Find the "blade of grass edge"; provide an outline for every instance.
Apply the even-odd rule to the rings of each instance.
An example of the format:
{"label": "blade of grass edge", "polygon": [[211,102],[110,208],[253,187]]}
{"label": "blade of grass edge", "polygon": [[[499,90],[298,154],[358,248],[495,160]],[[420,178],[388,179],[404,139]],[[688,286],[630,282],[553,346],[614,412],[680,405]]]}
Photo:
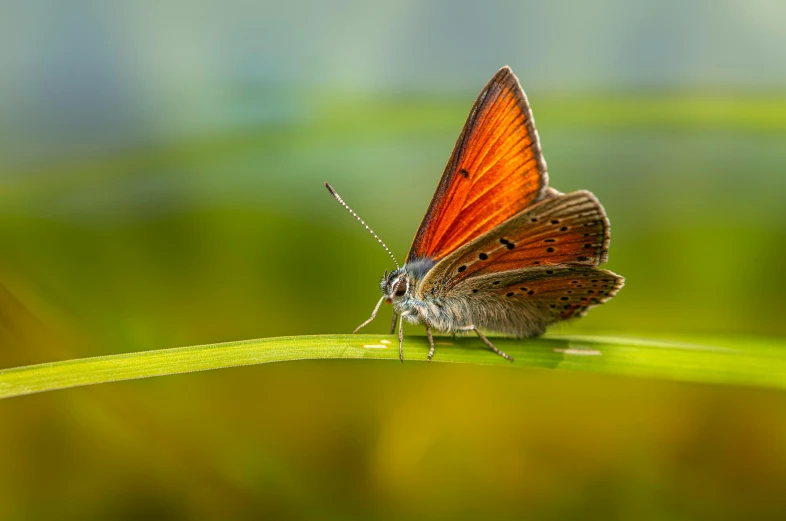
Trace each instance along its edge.
{"label": "blade of grass edge", "polygon": [[[695,382],[786,388],[786,342],[761,340],[741,341],[732,347],[606,336],[568,336],[550,335],[542,338],[522,340],[495,338],[493,343],[516,359],[512,364],[483,348],[475,338],[438,337],[434,362],[511,365],[515,367],[535,367],[599,372],[612,374]],[[61,361],[0,370],[0,399],[59,389],[110,382],[273,362],[313,359],[379,359],[398,360],[397,340],[388,335],[318,335],[280,337],[166,349]],[[405,340],[405,361],[410,362],[425,361],[428,345],[426,337],[408,336]]]}

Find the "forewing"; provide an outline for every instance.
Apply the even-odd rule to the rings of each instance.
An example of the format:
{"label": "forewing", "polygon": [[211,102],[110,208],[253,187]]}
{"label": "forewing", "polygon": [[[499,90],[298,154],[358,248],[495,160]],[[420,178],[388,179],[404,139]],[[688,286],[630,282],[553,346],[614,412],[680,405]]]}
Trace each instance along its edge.
{"label": "forewing", "polygon": [[453,151],[428,210],[419,228],[408,256],[408,261],[420,258],[440,259],[470,240],[492,229],[531,204],[547,195],[548,177],[530,107],[517,79],[508,67],[503,67],[487,84],[474,104]]}
{"label": "forewing", "polygon": [[566,194],[555,194],[529,207],[507,221],[461,247],[440,261],[428,271],[418,288],[421,297],[444,295],[459,283],[470,278],[530,268],[536,270],[540,268],[556,265],[596,266],[606,261],[610,235],[608,221],[603,208],[592,193],[585,191],[577,191]]}

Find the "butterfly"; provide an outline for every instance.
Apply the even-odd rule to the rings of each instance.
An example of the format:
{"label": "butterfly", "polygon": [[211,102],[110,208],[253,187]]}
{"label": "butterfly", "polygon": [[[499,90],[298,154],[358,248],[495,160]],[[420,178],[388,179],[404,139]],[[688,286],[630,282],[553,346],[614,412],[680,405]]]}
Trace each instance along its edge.
{"label": "butterfly", "polygon": [[495,347],[480,329],[521,337],[538,337],[553,323],[585,315],[589,309],[613,298],[624,284],[624,277],[596,267],[607,260],[610,237],[609,221],[602,206],[592,193],[582,190],[564,194],[548,186],[548,175],[530,106],[515,74],[506,66],[499,70],[485,86],[472,107],[426,213],[418,229],[403,268],[388,247],[326,182],[327,189],[377,240],[392,258],[397,269],[384,275],[379,284],[382,294],[370,317],[355,332],[375,319],[382,302],[393,303],[394,313],[390,331],[393,335],[398,317],[399,358],[403,361],[403,321],[425,325],[430,347],[427,360],[431,361],[435,350],[432,330],[450,333],[473,331],[494,352],[511,361],[511,357]]}

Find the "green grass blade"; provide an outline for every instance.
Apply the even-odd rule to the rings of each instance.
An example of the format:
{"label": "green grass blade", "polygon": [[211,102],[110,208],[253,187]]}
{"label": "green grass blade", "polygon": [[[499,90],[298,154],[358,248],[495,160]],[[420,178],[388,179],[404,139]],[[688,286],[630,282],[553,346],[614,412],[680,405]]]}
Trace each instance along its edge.
{"label": "green grass blade", "polygon": [[[722,340],[709,343],[680,343],[605,336],[550,336],[527,340],[495,338],[494,343],[517,360],[512,364],[484,348],[478,339],[439,337],[434,362],[493,364],[575,370],[685,381],[786,388],[786,341],[752,339]],[[383,335],[324,335],[283,337],[149,351],[71,360],[0,370],[0,399],[52,390],[117,381],[272,362],[312,359],[380,359],[399,360],[396,338]],[[408,363],[425,362],[428,346],[426,337],[408,336],[405,340],[405,358]]]}

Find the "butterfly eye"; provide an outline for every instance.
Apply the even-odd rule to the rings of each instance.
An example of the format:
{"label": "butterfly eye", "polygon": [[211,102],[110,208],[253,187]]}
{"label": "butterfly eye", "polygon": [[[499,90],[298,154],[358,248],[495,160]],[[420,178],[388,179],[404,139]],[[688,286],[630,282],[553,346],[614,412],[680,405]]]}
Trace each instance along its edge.
{"label": "butterfly eye", "polygon": [[407,285],[407,281],[405,277],[401,277],[397,279],[392,283],[392,288],[394,291],[394,295],[399,297],[404,295],[406,293]]}

